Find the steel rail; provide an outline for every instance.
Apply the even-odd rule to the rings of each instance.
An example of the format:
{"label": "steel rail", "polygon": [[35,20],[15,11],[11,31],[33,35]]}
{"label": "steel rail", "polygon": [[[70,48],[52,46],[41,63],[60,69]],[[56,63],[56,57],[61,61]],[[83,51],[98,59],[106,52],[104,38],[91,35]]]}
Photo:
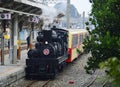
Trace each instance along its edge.
{"label": "steel rail", "polygon": [[[35,80],[31,82],[25,87],[33,87],[34,84],[38,82],[38,80]],[[51,81],[49,80],[44,83],[42,83],[44,84],[40,86],[42,87],[46,87],[46,85]]]}
{"label": "steel rail", "polygon": [[97,79],[98,75],[97,76],[85,87],[90,87],[95,81]]}
{"label": "steel rail", "polygon": [[44,87],[51,81],[49,80],[43,84],[42,87]]}

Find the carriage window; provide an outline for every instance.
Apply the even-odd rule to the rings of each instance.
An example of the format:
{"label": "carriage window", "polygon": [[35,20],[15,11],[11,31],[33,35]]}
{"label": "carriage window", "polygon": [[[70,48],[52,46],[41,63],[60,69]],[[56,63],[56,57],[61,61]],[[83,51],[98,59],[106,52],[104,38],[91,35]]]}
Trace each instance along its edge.
{"label": "carriage window", "polygon": [[78,43],[78,36],[73,36],[72,41],[72,47],[75,47]]}
{"label": "carriage window", "polygon": [[83,34],[80,34],[79,39],[81,40],[79,40],[82,45],[83,39]]}

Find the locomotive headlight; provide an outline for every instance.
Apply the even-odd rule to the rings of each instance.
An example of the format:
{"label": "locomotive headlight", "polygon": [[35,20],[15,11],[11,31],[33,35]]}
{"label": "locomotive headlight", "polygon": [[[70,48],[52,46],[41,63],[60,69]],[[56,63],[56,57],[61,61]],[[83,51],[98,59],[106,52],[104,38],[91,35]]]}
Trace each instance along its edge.
{"label": "locomotive headlight", "polygon": [[48,41],[45,41],[45,44],[48,44]]}

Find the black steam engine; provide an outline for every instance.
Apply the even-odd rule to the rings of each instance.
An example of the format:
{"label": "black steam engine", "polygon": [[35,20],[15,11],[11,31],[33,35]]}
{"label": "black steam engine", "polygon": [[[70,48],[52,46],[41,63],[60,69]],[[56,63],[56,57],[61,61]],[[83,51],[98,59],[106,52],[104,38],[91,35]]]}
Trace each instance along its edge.
{"label": "black steam engine", "polygon": [[39,33],[37,39],[37,43],[35,44],[35,48],[28,51],[28,59],[26,59],[26,78],[35,78],[33,77],[42,78],[54,78],[56,76],[57,72],[62,70],[66,60],[68,58],[68,54],[67,50],[68,52],[67,35],[67,31],[60,29],[53,29],[51,30],[43,30],[40,32]]}

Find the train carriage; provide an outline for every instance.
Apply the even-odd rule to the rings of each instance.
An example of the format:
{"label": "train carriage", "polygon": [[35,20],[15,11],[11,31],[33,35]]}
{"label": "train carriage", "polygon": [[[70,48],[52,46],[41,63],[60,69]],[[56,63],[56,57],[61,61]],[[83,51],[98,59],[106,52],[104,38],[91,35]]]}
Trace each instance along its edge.
{"label": "train carriage", "polygon": [[[68,32],[68,48],[69,58],[65,61],[68,62],[72,62],[76,57],[77,59],[80,54],[81,53],[83,53],[83,43],[82,43],[84,39],[88,34],[87,30],[85,29],[69,29],[67,30]],[[78,51],[79,51],[79,52],[78,53]]]}

